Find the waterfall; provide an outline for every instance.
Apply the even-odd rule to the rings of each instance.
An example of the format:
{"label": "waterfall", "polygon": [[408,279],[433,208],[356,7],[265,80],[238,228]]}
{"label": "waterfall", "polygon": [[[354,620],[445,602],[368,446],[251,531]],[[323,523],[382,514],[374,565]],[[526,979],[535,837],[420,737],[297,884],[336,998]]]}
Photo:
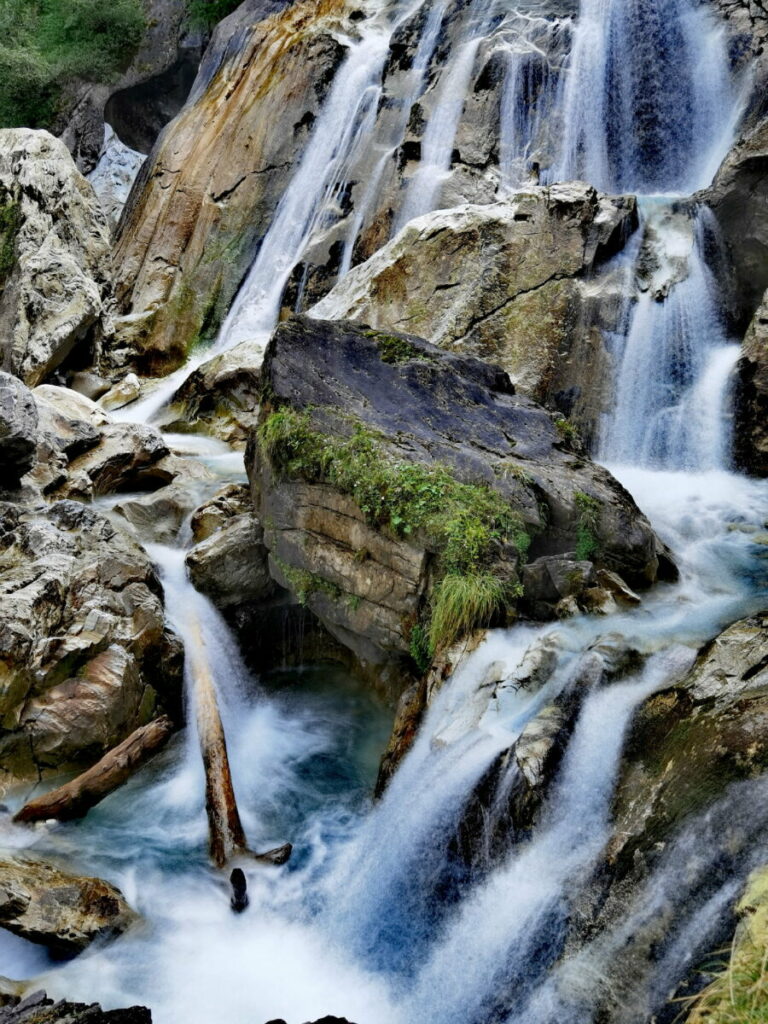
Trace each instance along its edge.
{"label": "waterfall", "polygon": [[[625,337],[614,340],[616,368],[614,408],[603,424],[599,453],[603,461],[661,468],[697,471],[726,468],[729,464],[730,443],[729,388],[731,374],[739,355],[739,345],[729,341],[720,310],[719,290],[706,261],[707,232],[713,230],[713,218],[707,208],[699,207],[692,214],[672,212],[668,203],[645,199],[640,205],[646,238],[652,237],[652,272],[637,300],[630,294]],[[642,265],[650,256],[643,244],[637,261]]]}
{"label": "waterfall", "polygon": [[[344,275],[418,103],[427,111],[419,164],[391,203],[394,227],[439,204],[479,58],[493,52],[503,73],[499,147],[501,192],[521,186],[535,161],[548,181],[582,178],[607,191],[640,191],[641,228],[621,258],[628,291],[619,328],[607,342],[614,363],[613,403],[601,426],[598,454],[633,495],[677,560],[681,579],[644,593],[641,608],[491,632],[433,696],[415,739],[379,803],[370,801],[375,765],[392,721],[370,694],[327,666],[257,681],[248,673],[226,621],[187,581],[182,548],[151,548],[165,588],[169,619],[185,643],[188,675],[210,671],[221,706],[240,809],[251,844],[264,848],[290,838],[296,854],[285,867],[249,869],[250,912],[231,916],[226,885],[206,865],[202,769],[193,727],[155,766],[112,795],[75,827],[92,847],[88,867],[120,884],[148,925],[63,967],[47,964],[46,989],[111,1005],[150,1002],[156,1024],[260,1024],[268,1019],[311,1020],[329,1012],[365,1024],[594,1024],[634,1024],[651,1016],[718,934],[718,923],[765,845],[768,793],[762,779],[743,784],[672,837],[617,913],[597,934],[577,934],[579,899],[589,895],[612,831],[612,804],[628,725],[643,699],[680,679],[703,641],[764,604],[765,567],[752,540],[767,518],[768,486],[730,473],[730,381],[738,351],[723,322],[711,254],[716,238],[708,209],[672,197],[706,185],[735,128],[741,93],[729,74],[724,32],[697,0],[582,0],[578,18],[553,21],[529,10],[499,12],[489,0],[468,4],[430,0],[375,7],[357,30],[220,335],[216,352],[246,340],[264,346],[277,319],[286,283],[318,236],[338,225]],[[457,851],[457,829],[488,773],[500,766],[499,805],[513,783],[515,742],[541,711],[564,696],[582,659],[606,644],[631,650],[641,667],[618,680],[586,683],[559,741],[562,757],[525,841],[510,835],[479,870]],[[394,32],[418,17],[412,59],[394,97],[385,94],[387,59]],[[151,417],[203,356],[197,356],[153,395],[120,415],[138,422]],[[521,684],[515,672],[546,642],[555,653],[540,682]],[[76,845],[70,825],[37,833],[41,848],[66,857]],[[642,971],[631,958],[636,935],[651,936]],[[559,152],[552,162],[539,147],[547,129]],[[549,53],[572,38],[565,69]],[[28,955],[13,944],[2,949],[12,964]],[[355,202],[346,219],[343,208],[351,189]]]}
{"label": "waterfall", "polygon": [[724,28],[695,0],[582,0],[575,32],[569,68],[562,85],[562,144],[560,154],[549,176],[551,180],[584,179],[607,192],[672,193],[689,194],[709,183],[728,146],[740,108],[740,97],[730,78]]}

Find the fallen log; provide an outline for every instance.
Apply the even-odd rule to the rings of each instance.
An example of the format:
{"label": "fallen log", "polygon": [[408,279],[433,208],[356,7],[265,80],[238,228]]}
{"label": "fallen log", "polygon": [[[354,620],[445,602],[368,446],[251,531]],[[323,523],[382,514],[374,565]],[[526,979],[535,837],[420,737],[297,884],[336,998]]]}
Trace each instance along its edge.
{"label": "fallen log", "polygon": [[168,716],[162,716],[137,729],[124,741],[104,755],[97,763],[73,780],[25,804],[14,816],[14,821],[24,823],[53,819],[64,821],[83,817],[88,811],[121,785],[153,755],[164,746],[174,730],[174,724]]}
{"label": "fallen log", "polygon": [[194,687],[194,704],[199,743],[205,772],[205,802],[209,828],[209,854],[215,866],[223,868],[234,855],[248,853],[247,842],[236,802],[224,730],[219,710],[215,687],[206,656],[203,639],[197,626],[194,649],[188,652]]}
{"label": "fallen log", "polygon": [[215,684],[207,656],[200,624],[196,622],[187,639],[186,655],[199,742],[205,773],[205,802],[209,828],[209,855],[215,867],[224,868],[233,858],[244,857],[264,863],[284,864],[290,856],[292,848],[290,843],[258,855],[249,849],[239,813],[233,783],[224,729],[219,708]]}

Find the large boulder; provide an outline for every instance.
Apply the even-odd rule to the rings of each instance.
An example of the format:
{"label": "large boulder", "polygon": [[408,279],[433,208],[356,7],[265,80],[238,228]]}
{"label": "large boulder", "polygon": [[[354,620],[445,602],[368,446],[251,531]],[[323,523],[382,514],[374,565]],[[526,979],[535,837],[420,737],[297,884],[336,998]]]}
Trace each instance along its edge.
{"label": "large boulder", "polygon": [[734,443],[737,462],[745,471],[761,476],[768,476],[768,290],[754,316],[743,342],[742,353],[737,369],[737,382],[735,408]]}
{"label": "large boulder", "polygon": [[47,508],[26,510],[8,503],[0,505],[0,768],[12,777],[37,777],[41,772],[88,765],[153,717],[159,704],[176,708],[180,686],[181,652],[177,639],[166,630],[161,587],[148,557],[138,545],[97,512],[75,501],[61,501]]}
{"label": "large boulder", "polygon": [[411,654],[421,663],[425,628],[440,643],[462,629],[442,629],[423,620],[443,576],[452,577],[445,586],[466,587],[466,574],[471,575],[471,604],[480,592],[501,616],[514,614],[523,560],[559,553],[576,561],[584,557],[638,585],[653,582],[659,571],[661,547],[645,517],[609,473],[578,454],[547,412],[529,399],[517,396],[505,372],[474,359],[446,353],[415,337],[380,333],[351,323],[331,323],[299,317],[281,324],[272,337],[263,366],[264,390],[270,401],[261,407],[261,426],[245,457],[273,577],[311,607],[326,627],[364,663],[380,666]]}
{"label": "large boulder", "polygon": [[352,319],[375,327],[418,334],[438,346],[490,360],[507,371],[520,391],[540,401],[546,398],[558,376],[558,366],[584,331],[579,332],[580,282],[600,260],[620,246],[637,221],[634,197],[608,198],[582,182],[542,188],[528,188],[497,204],[461,206],[418,217],[365,263],[354,268],[310,313],[323,319]]}
{"label": "large boulder", "polygon": [[109,231],[103,211],[90,186],[78,172],[64,144],[46,132],[23,129],[7,129],[0,133],[0,365],[32,386],[41,383],[76,351],[83,360],[96,339],[108,330],[107,317],[111,288]]}
{"label": "large boulder", "polygon": [[119,935],[139,918],[128,905],[119,890],[101,879],[72,875],[44,862],[27,858],[0,859],[0,925],[27,940],[45,945],[61,955],[77,954],[86,948],[96,939]]}
{"label": "large boulder", "polygon": [[252,601],[264,601],[273,595],[275,586],[268,569],[266,549],[263,542],[263,529],[251,511],[232,517],[210,536],[196,544],[186,556],[186,563],[192,584],[222,609]]}

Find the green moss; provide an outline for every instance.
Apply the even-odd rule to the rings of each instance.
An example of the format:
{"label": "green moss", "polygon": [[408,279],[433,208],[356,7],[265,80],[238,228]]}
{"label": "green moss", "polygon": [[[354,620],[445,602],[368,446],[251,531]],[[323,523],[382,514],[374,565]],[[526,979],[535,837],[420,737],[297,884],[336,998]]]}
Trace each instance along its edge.
{"label": "green moss", "polygon": [[21,205],[13,201],[0,206],[0,287],[4,286],[5,282],[12,271],[16,260],[16,239],[21,223]]}
{"label": "green moss", "polygon": [[51,127],[58,111],[63,86],[72,79],[80,78],[94,82],[110,82],[127,67],[139,47],[145,28],[144,10],[141,0],[47,0],[0,0],[0,127]]}
{"label": "green moss", "polygon": [[576,556],[577,560],[590,560],[599,552],[600,548],[598,533],[598,527],[601,510],[601,504],[599,500],[582,492],[576,492],[575,499],[577,514],[577,531]]}
{"label": "green moss", "polygon": [[[394,459],[377,435],[358,422],[348,437],[327,437],[312,429],[309,414],[285,407],[272,412],[259,427],[260,448],[278,474],[325,483],[352,497],[370,525],[390,530],[401,539],[420,532],[436,555],[436,585],[432,606],[432,623],[427,630],[433,651],[449,645],[462,633],[487,624],[506,602],[519,595],[514,582],[495,576],[494,558],[505,545],[513,545],[523,557],[531,541],[521,518],[504,497],[486,486],[459,482],[448,467],[438,464],[430,466]],[[464,610],[458,614],[457,605],[464,601]],[[442,580],[452,578],[441,590]],[[423,653],[423,644],[418,640],[418,650]]]}
{"label": "green moss", "polygon": [[381,360],[386,363],[392,364],[403,363],[417,358],[426,359],[426,355],[405,338],[386,334],[376,331],[366,331],[365,336],[375,339]]}
{"label": "green moss", "polygon": [[305,605],[312,594],[317,593],[324,593],[336,600],[342,596],[342,590],[334,583],[323,578],[316,574],[292,566],[276,557],[276,563],[279,569],[288,582],[290,587],[300,604]]}

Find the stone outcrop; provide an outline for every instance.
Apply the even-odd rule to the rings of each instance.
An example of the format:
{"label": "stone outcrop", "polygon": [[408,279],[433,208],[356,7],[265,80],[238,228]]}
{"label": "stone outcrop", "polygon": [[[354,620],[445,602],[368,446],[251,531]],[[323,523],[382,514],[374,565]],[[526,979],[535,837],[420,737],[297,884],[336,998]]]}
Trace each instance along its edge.
{"label": "stone outcrop", "polygon": [[18,379],[7,373],[0,372],[0,472],[7,486],[14,486],[33,467],[38,441],[38,409],[31,392]]}
{"label": "stone outcrop", "polygon": [[559,368],[578,336],[581,280],[607,255],[619,249],[637,221],[634,198],[607,198],[583,183],[526,189],[503,202],[479,206],[467,205],[418,217],[365,263],[353,269],[310,313],[324,319],[353,319],[380,329],[409,331],[439,346],[486,359],[505,368],[520,391],[538,400],[546,399],[558,377]]}
{"label": "stone outcrop", "polygon": [[691,672],[677,685],[654,694],[637,710],[632,724],[615,801],[614,839],[609,852],[612,861],[620,860],[626,870],[638,849],[648,856],[685,819],[703,810],[723,794],[730,783],[753,776],[768,767],[768,632],[765,614],[736,622],[703,648]]}
{"label": "stone outcrop", "polygon": [[87,177],[96,194],[112,229],[115,230],[131,189],[145,159],[144,155],[133,150],[123,144],[110,126],[106,124],[103,148],[97,164]]}
{"label": "stone outcrop", "polygon": [[314,121],[344,49],[330,32],[342,10],[335,0],[304,0],[283,13],[254,24],[255,14],[244,10],[244,23],[222,46],[215,41],[212,55],[204,61],[188,104],[167,130],[142,170],[123,217],[115,255],[119,308],[129,319],[116,322],[117,336],[111,359],[132,361],[142,368],[163,371],[182,362],[195,340],[211,336],[239,286],[285,186],[286,176],[306,138],[307,128]]}
{"label": "stone outcrop", "polygon": [[737,382],[735,404],[734,444],[737,463],[746,471],[759,476],[768,476],[768,292],[766,292],[745,336],[740,360],[737,369]]}
{"label": "stone outcrop", "polygon": [[124,1009],[104,1010],[97,1004],[82,1004],[69,1002],[64,1000],[56,1001],[47,997],[43,991],[37,991],[23,998],[18,995],[10,995],[4,999],[0,999],[0,1024],[151,1024],[152,1019],[150,1011],[145,1007],[136,1006]]}
{"label": "stone outcrop", "polygon": [[702,194],[715,214],[724,240],[732,276],[731,313],[735,321],[746,326],[758,307],[768,286],[768,118],[739,139],[722,164],[711,187]]}
{"label": "stone outcrop", "polygon": [[108,330],[107,317],[111,288],[109,231],[103,211],[90,186],[78,172],[64,144],[46,132],[23,129],[0,130],[0,248],[3,254],[0,266],[0,357],[2,368],[22,378],[29,386],[39,384],[71,357],[88,363],[95,341]]}
{"label": "stone outcrop", "polygon": [[188,10],[186,0],[146,0],[144,5],[146,14],[144,35],[135,54],[125,56],[130,63],[115,81],[103,82],[73,81],[66,86],[56,127],[83,175],[92,172],[102,154],[105,137],[105,117],[127,144],[144,153],[148,152],[161,128],[177,113],[186,98],[200,59],[201,40],[188,32]]}
{"label": "stone outcrop", "polygon": [[151,563],[141,548],[99,513],[73,501],[60,501],[47,508],[29,509],[3,502],[0,510],[0,769],[15,778],[31,778],[42,772],[91,764],[138,726],[151,720],[160,705],[176,710],[180,691],[181,649],[175,637],[166,630],[161,589]]}
{"label": "stone outcrop", "polygon": [[[658,574],[662,547],[628,495],[607,472],[571,450],[549,414],[530,400],[516,395],[506,373],[475,359],[446,353],[415,337],[380,333],[349,323],[330,323],[298,317],[279,326],[270,343],[263,368],[264,386],[271,399],[261,412],[262,424],[279,408],[303,415],[308,429],[334,440],[351,436],[359,423],[377,439],[383,464],[443,467],[460,482],[486,485],[506,500],[530,539],[529,559],[567,552],[572,560],[588,534],[593,538],[591,559],[635,585],[652,582]],[[297,470],[284,474],[253,439],[245,459],[274,579],[306,602],[332,634],[351,648],[363,664],[383,665],[411,652],[409,632],[429,598],[435,555],[434,543],[417,531],[399,535],[393,528],[378,528],[347,492],[301,473],[303,443],[297,438]],[[520,567],[520,552],[500,543],[497,568],[514,578]]]}
{"label": "stone outcrop", "polygon": [[24,939],[45,945],[61,955],[72,955],[81,952],[96,939],[119,935],[138,919],[117,888],[99,879],[72,875],[44,862],[27,858],[15,857],[0,861],[0,925]]}

